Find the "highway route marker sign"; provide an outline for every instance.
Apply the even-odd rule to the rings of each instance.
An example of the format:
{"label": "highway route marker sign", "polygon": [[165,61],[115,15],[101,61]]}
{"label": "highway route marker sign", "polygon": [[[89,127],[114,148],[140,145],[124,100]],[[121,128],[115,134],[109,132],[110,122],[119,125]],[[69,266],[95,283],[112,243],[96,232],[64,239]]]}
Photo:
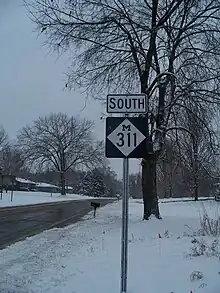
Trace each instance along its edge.
{"label": "highway route marker sign", "polygon": [[146,140],[147,120],[146,118],[134,117],[130,118],[126,117],[106,117],[106,158],[139,158],[144,157],[146,150]]}

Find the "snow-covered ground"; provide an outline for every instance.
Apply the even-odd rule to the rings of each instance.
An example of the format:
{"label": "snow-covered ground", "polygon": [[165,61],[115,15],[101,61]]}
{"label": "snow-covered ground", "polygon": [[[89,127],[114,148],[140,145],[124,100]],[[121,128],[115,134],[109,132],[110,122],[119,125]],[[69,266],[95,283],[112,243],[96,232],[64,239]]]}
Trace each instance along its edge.
{"label": "snow-covered ground", "polygon": [[[177,202],[185,202],[194,201],[194,198],[192,197],[180,197],[176,198],[163,198],[159,199],[159,203],[169,203],[174,202],[172,203]],[[215,198],[213,197],[199,197],[199,201],[207,201],[212,200]],[[143,204],[143,200],[141,199],[136,199],[135,202]]]}
{"label": "snow-covered ground", "polygon": [[[172,202],[183,201],[187,201],[194,200],[194,198],[192,197],[181,197],[177,198],[168,198],[160,199],[159,202],[163,203],[168,202]],[[214,199],[214,197],[199,197],[199,200],[210,200]]]}
{"label": "snow-covered ground", "polygon": [[11,202],[11,191],[6,192],[8,193],[4,192],[3,195],[2,201],[0,198],[0,207],[12,206],[25,205],[43,203],[50,202],[54,202],[68,200],[79,200],[88,199],[92,197],[90,197],[84,196],[76,194],[67,194],[66,196],[62,196],[58,193],[54,193],[53,192],[52,197],[50,193],[40,192],[31,192],[15,191],[13,194],[13,199]]}
{"label": "snow-covered ground", "polygon": [[[50,193],[42,192],[33,192],[15,191],[13,194],[13,199],[11,202],[11,191],[8,191],[8,193],[4,192],[2,200],[0,198],[0,207],[15,206],[23,205],[36,204],[51,202],[63,201],[68,200],[82,200],[91,199],[95,197],[90,197],[77,194],[67,194],[66,196],[62,196],[58,193],[54,193],[53,192],[52,197]],[[163,202],[178,201],[182,201],[186,200],[187,201],[191,199],[192,198],[187,197],[185,198],[177,198],[161,199],[160,202],[165,203]],[[142,202],[141,198],[136,202],[142,203]],[[206,198],[199,198],[202,199],[208,199]]]}
{"label": "snow-covered ground", "polygon": [[[14,244],[0,252],[0,293],[87,293],[91,292],[98,293],[113,293],[120,292],[120,259],[121,215],[121,201],[104,207],[98,211],[97,218],[93,220],[92,215],[86,216],[86,220],[67,227],[63,229],[53,229],[29,238],[22,242]],[[188,202],[161,204],[161,212],[164,217],[161,221],[153,218],[148,221],[142,221],[142,205],[137,201],[131,199],[129,217],[129,252],[128,293],[191,293],[220,293],[220,265],[219,258],[215,256],[189,256],[193,244],[191,234],[200,227],[199,220],[205,207],[212,215],[217,215],[219,204],[213,201],[203,202]],[[201,272],[203,276],[201,280],[191,280],[192,274],[195,270]],[[204,237],[204,241],[212,241],[211,237]]]}

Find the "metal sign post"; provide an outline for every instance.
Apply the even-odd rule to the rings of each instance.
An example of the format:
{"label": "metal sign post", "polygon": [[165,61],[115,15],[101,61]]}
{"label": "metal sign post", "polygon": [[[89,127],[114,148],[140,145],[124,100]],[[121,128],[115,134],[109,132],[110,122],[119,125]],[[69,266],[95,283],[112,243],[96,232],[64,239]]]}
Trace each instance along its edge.
{"label": "metal sign post", "polygon": [[124,157],[123,162],[123,188],[122,209],[122,228],[121,249],[121,293],[126,293],[127,291],[127,277],[128,257],[128,211],[129,191],[129,159]]}
{"label": "metal sign post", "polygon": [[146,95],[142,94],[135,94],[131,95],[107,95],[107,113],[125,113],[125,117],[108,117],[106,120],[106,144],[105,146],[107,158],[123,158],[123,187],[122,210],[122,224],[121,247],[121,284],[120,293],[127,293],[127,279],[128,257],[128,214],[129,192],[129,158],[140,158],[144,156],[146,151],[147,124],[149,120],[144,117],[135,117],[129,118],[128,113],[146,113],[147,109],[147,102]]}

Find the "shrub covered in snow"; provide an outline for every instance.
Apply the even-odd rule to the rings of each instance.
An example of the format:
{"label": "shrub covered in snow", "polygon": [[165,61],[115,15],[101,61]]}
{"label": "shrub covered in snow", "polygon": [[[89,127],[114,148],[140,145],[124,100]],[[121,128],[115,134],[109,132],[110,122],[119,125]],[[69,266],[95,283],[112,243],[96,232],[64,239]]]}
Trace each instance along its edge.
{"label": "shrub covered in snow", "polygon": [[207,212],[205,209],[204,212],[200,218],[201,229],[200,230],[200,235],[207,236],[213,236],[215,237],[220,235],[220,216],[217,215],[216,218],[212,218]]}
{"label": "shrub covered in snow", "polygon": [[201,256],[205,255],[210,257],[211,256],[220,257],[219,244],[220,240],[218,238],[220,235],[220,216],[218,215],[218,211],[214,214],[212,209],[210,214],[203,206],[203,210],[200,216],[200,227],[197,231],[193,231],[192,227],[187,226],[190,233],[186,233],[185,236],[193,237],[192,241],[192,246],[188,255],[188,256],[193,257]]}
{"label": "shrub covered in snow", "polygon": [[82,184],[81,188],[81,192],[83,195],[96,197],[100,197],[105,196],[106,192],[106,186],[104,180],[104,176],[100,171],[99,169],[95,169],[87,172]]}
{"label": "shrub covered in snow", "polygon": [[193,246],[192,246],[190,251],[189,256],[194,257],[205,255],[208,256],[215,256],[219,257],[220,256],[219,249],[219,241],[216,239],[212,240],[210,239],[206,241],[203,238],[199,239],[194,238],[192,241]]}
{"label": "shrub covered in snow", "polygon": [[193,271],[190,276],[190,280],[192,281],[199,280],[203,279],[203,273],[200,271]]}

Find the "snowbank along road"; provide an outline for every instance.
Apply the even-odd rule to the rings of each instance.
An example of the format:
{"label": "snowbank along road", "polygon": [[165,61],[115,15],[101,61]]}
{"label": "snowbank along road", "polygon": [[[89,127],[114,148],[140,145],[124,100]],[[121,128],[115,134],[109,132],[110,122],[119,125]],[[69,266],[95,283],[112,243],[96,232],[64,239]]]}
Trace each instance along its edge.
{"label": "snowbank along road", "polygon": [[38,233],[46,229],[49,229],[55,227],[63,227],[68,224],[73,223],[77,221],[83,216],[93,209],[90,202],[98,202],[102,206],[114,201],[113,199],[93,199],[91,200],[78,200],[39,204],[22,206],[0,208],[0,249],[1,249],[10,244],[25,238],[28,236]]}

